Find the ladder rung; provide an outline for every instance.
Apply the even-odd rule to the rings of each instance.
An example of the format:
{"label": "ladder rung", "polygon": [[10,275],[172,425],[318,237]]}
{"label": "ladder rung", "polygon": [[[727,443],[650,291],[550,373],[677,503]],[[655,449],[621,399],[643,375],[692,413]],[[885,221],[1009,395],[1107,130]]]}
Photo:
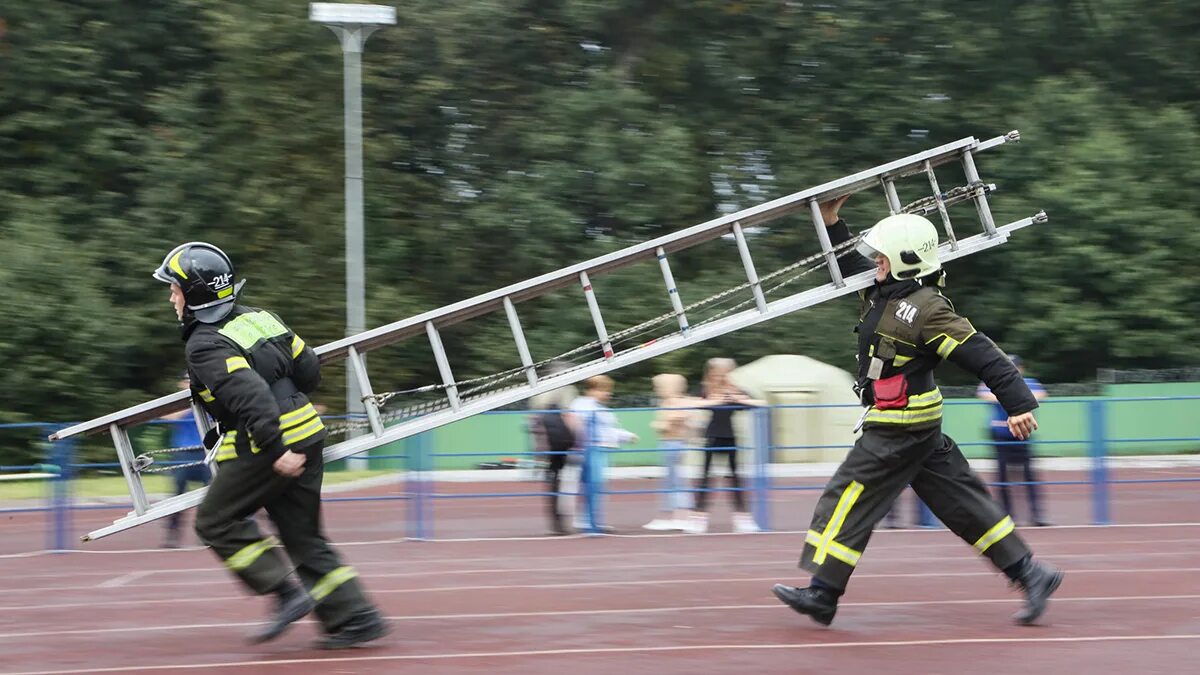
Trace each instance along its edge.
{"label": "ladder rung", "polygon": [[612,358],[614,353],[594,292],[589,276],[586,272],[580,272],[579,279],[582,286],[589,309],[605,358]]}
{"label": "ladder rung", "polygon": [[890,213],[893,215],[900,213],[902,209],[902,204],[899,198],[895,185],[894,180],[885,178],[880,180],[882,181]]}
{"label": "ladder rung", "polygon": [[149,507],[149,503],[142,483],[140,474],[134,467],[134,451],[126,429],[115,423],[110,425],[110,432],[117,450],[118,458],[130,492],[136,514],[140,515],[146,512]]}
{"label": "ladder rung", "polygon": [[925,164],[925,169],[936,204],[939,213],[952,249],[957,249],[957,240],[940,189],[935,172],[931,163],[927,161]]}
{"label": "ladder rung", "polygon": [[[978,215],[986,233],[990,235],[995,235],[996,229],[986,195],[981,191],[974,199]],[[962,160],[965,176],[969,184],[982,182],[976,167],[971,149],[966,149],[962,155]]]}
{"label": "ladder rung", "polygon": [[809,201],[810,210],[821,248],[824,254],[831,279],[834,285],[840,287],[845,285],[837,259],[830,241],[827,228],[817,200]]}
{"label": "ladder rung", "polygon": [[508,320],[517,348],[520,359],[525,371],[528,382],[532,386],[537,384],[538,379],[522,328],[515,307],[510,298],[505,297],[503,303]]}
{"label": "ladder rung", "polygon": [[460,403],[454,378],[443,345],[439,332],[432,322],[425,323],[427,333],[443,383],[446,387],[447,397],[452,410],[459,410]]}
{"label": "ladder rung", "polygon": [[764,314],[767,310],[767,305],[755,267],[740,223],[734,222],[733,227],[733,232],[741,259],[759,312]]}
{"label": "ladder rung", "polygon": [[369,424],[373,433],[377,436],[381,435],[384,428],[380,417],[378,404],[371,386],[365,364],[365,359],[354,347],[350,347],[348,356],[360,394],[365,406]]}
{"label": "ladder rung", "polygon": [[661,270],[673,310],[676,316],[679,327],[684,337],[689,336],[690,328],[684,310],[681,298],[664,249],[660,246],[656,251]]}

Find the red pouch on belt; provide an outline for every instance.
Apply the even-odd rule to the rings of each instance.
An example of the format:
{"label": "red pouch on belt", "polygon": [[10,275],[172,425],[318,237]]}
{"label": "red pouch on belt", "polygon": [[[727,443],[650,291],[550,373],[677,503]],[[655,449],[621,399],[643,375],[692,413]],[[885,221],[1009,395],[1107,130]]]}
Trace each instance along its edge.
{"label": "red pouch on belt", "polygon": [[901,373],[887,378],[873,381],[874,407],[881,410],[906,408],[908,404],[907,387],[906,377]]}

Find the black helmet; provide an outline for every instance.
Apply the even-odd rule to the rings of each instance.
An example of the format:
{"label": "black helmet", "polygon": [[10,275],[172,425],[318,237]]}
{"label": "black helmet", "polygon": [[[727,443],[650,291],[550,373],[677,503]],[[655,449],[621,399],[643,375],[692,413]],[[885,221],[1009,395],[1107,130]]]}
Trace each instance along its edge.
{"label": "black helmet", "polygon": [[221,320],[232,310],[237,296],[245,282],[234,283],[235,270],[228,256],[216,246],[202,242],[189,242],[176,247],[165,258],[153,275],[159,282],[179,284],[188,309],[199,322],[214,323]]}

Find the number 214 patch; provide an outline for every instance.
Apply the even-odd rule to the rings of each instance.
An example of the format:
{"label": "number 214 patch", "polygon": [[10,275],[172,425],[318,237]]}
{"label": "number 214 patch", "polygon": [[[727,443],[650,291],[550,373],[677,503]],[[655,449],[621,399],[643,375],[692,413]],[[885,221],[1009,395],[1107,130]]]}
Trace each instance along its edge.
{"label": "number 214 patch", "polygon": [[919,309],[906,301],[899,301],[897,309],[894,316],[899,320],[911,326],[915,320]]}

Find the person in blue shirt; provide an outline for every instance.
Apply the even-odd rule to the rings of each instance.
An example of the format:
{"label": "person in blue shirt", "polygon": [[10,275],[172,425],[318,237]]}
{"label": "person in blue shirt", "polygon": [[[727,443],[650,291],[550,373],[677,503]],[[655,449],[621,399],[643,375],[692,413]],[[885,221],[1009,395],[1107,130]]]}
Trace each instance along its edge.
{"label": "person in blue shirt", "polygon": [[[1045,518],[1039,499],[1039,490],[1033,464],[1033,455],[1031,443],[1027,440],[1017,440],[1011,433],[1007,424],[1008,415],[987,386],[981,382],[977,390],[977,397],[992,403],[990,431],[993,440],[998,469],[999,489],[1000,498],[1006,512],[1013,513],[1008,482],[1008,469],[1010,465],[1022,467],[1028,491],[1032,524],[1039,527],[1051,524]],[[1038,380],[1025,376],[1025,370],[1021,358],[1013,353],[1008,356],[1017,368],[1032,393],[1039,401],[1047,397],[1047,392]]]}
{"label": "person in blue shirt", "polygon": [[[188,409],[168,415],[164,418],[170,420],[168,448],[176,448],[202,446],[202,440],[192,410]],[[190,466],[181,466],[170,473],[174,477],[175,496],[185,494],[189,483],[199,483],[206,486],[212,478],[208,465],[197,464]],[[182,512],[176,512],[169,517],[164,541],[162,548],[179,548],[181,543]],[[186,464],[201,462],[205,459],[205,451],[201,449],[170,454],[168,459],[173,462],[180,462]],[[178,382],[180,389],[188,389],[191,382],[185,372]]]}

